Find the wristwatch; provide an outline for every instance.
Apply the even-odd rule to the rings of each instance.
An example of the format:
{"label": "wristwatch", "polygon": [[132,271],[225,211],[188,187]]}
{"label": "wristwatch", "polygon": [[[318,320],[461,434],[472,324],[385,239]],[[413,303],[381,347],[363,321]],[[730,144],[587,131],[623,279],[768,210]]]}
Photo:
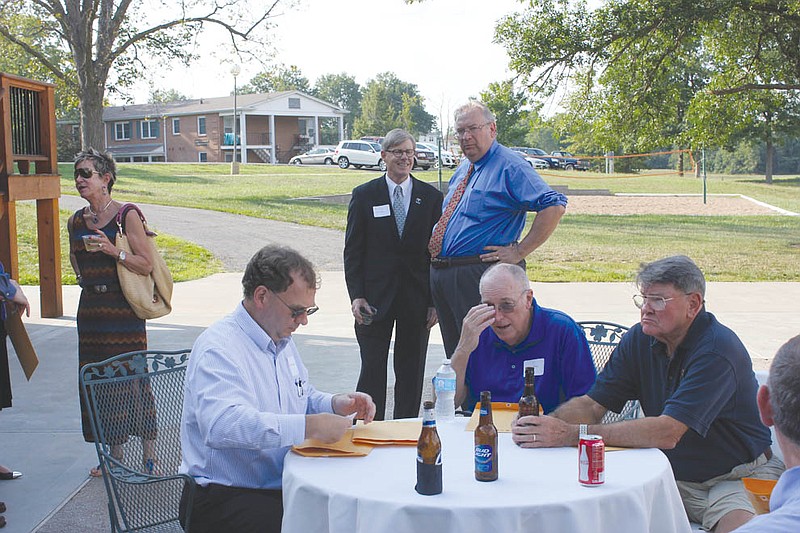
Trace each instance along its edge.
{"label": "wristwatch", "polygon": [[127,254],[125,250],[120,250],[118,256],[118,262],[123,262],[126,260]]}

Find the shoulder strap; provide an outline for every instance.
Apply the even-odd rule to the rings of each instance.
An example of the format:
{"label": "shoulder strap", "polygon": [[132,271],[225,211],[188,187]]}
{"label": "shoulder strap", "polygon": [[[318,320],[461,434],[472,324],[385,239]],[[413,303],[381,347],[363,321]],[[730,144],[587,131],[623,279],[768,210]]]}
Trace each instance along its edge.
{"label": "shoulder strap", "polygon": [[146,220],[140,209],[134,203],[125,203],[120,208],[116,217],[116,223],[120,234],[124,234],[124,224],[127,213],[132,209],[137,212],[144,226],[145,232],[148,236],[155,236],[156,234],[148,230]]}

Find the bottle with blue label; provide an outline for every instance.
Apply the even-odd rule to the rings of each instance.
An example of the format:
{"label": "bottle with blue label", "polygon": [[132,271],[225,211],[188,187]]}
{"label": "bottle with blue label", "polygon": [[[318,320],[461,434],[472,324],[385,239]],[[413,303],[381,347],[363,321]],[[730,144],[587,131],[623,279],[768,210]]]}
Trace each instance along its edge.
{"label": "bottle with blue label", "polygon": [[436,397],[435,410],[436,419],[440,423],[453,421],[455,417],[455,407],[456,377],[455,371],[452,369],[450,360],[445,358],[436,373],[434,380],[434,388]]}
{"label": "bottle with blue label", "polygon": [[498,433],[493,421],[490,391],[482,391],[480,397],[480,416],[479,423],[474,432],[475,478],[479,481],[494,481],[498,479]]}

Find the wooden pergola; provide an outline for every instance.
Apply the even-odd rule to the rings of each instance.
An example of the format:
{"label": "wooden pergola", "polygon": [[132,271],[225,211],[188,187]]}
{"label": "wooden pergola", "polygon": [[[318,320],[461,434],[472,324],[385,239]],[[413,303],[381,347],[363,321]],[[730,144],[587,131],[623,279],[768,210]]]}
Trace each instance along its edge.
{"label": "wooden pergola", "polygon": [[4,73],[0,73],[0,170],[0,260],[14,279],[19,278],[16,201],[36,200],[38,241],[41,317],[58,317],[63,315],[58,199],[60,195],[60,176],[58,172],[54,90],[53,85]]}

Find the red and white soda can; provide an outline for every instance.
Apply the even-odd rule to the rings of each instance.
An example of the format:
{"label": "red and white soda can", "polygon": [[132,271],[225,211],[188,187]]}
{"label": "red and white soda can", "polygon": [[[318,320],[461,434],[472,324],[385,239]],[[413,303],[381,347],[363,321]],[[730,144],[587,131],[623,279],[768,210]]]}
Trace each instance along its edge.
{"label": "red and white soda can", "polygon": [[598,435],[580,435],[578,451],[579,463],[579,469],[578,482],[585,486],[598,486],[603,484],[605,480],[605,460],[604,462],[605,448],[602,437]]}

